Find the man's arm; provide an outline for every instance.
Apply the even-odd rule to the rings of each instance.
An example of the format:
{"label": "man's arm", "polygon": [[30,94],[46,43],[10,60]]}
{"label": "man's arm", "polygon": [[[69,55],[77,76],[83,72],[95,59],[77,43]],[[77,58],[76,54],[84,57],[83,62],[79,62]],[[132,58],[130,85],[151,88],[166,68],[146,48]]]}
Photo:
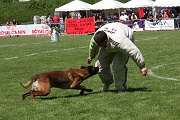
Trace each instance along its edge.
{"label": "man's arm", "polygon": [[130,39],[125,39],[121,46],[122,46],[122,50],[126,52],[136,64],[140,69],[141,72],[143,76],[146,76],[147,72],[147,69],[145,65],[145,61],[143,56],[141,52],[134,43],[129,40]]}
{"label": "man's arm", "polygon": [[90,61],[91,62],[94,57],[95,59],[95,57],[98,53],[99,52],[99,48],[94,40],[94,35],[91,39],[89,46],[89,56],[87,60],[90,65]]}
{"label": "man's arm", "polygon": [[119,49],[119,51],[126,53],[127,53],[136,64],[140,69],[141,70],[145,71],[142,69],[147,67],[145,67],[145,61],[143,56],[141,52],[133,42],[127,38],[124,38],[118,47]]}

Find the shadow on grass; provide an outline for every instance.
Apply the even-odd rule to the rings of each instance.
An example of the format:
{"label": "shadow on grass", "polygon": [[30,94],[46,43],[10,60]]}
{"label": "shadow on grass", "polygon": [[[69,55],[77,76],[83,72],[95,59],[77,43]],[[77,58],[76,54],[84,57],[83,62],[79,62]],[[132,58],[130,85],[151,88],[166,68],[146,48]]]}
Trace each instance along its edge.
{"label": "shadow on grass", "polygon": [[36,98],[37,99],[47,100],[51,100],[61,98],[66,98],[79,97],[86,96],[92,94],[97,94],[102,92],[100,91],[98,92],[91,92],[85,93],[82,95],[78,94],[72,95],[60,96],[52,97],[48,97]]}
{"label": "shadow on grass", "polygon": [[[95,94],[102,93],[101,91],[97,92],[91,92],[85,93],[82,95],[78,94],[70,95],[62,96],[48,97],[43,97],[37,98],[35,99],[49,100],[57,99],[62,98],[68,98],[79,97],[86,96],[91,94]],[[126,92],[135,92],[139,91],[146,92],[152,92],[152,90],[147,89],[149,88],[144,87],[142,88],[128,88]],[[118,93],[117,92],[116,90],[110,90],[108,92]]]}
{"label": "shadow on grass", "polygon": [[127,92],[134,92],[138,91],[147,92],[152,92],[152,90],[147,89],[149,88],[144,87],[142,88],[129,88],[128,87]]}
{"label": "shadow on grass", "polygon": [[[125,91],[128,92],[135,92],[139,91],[144,92],[152,92],[152,90],[147,89],[149,88],[143,87],[141,88],[129,88]],[[109,90],[109,92],[112,92],[117,93],[117,91],[115,90]]]}

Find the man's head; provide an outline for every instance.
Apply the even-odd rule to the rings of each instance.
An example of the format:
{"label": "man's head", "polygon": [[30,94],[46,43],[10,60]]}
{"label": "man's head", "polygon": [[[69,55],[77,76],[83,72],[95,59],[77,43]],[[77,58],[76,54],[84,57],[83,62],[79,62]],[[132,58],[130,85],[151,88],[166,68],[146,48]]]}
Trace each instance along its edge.
{"label": "man's head", "polygon": [[106,48],[104,47],[106,47],[107,39],[108,39],[107,34],[103,31],[99,31],[94,35],[94,39],[98,46]]}

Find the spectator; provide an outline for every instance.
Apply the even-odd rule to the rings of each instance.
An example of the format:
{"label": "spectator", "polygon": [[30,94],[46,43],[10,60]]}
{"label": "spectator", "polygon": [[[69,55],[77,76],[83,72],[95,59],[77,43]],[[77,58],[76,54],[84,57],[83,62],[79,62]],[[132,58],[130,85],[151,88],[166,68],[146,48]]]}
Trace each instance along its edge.
{"label": "spectator", "polygon": [[116,13],[114,13],[113,17],[113,21],[119,21],[119,15]]}
{"label": "spectator", "polygon": [[169,19],[169,17],[166,11],[165,11],[163,15],[164,20],[165,19]]}
{"label": "spectator", "polygon": [[60,20],[58,16],[58,14],[55,14],[53,18],[54,24],[55,27],[56,25],[59,29],[59,20]]}
{"label": "spectator", "polygon": [[75,15],[74,18],[76,19],[80,19],[81,17],[80,13],[77,12],[73,15]]}
{"label": "spectator", "polygon": [[12,25],[12,22],[9,18],[8,20],[5,25],[7,26],[5,27],[8,27]]}
{"label": "spectator", "polygon": [[145,17],[144,8],[138,8],[138,15],[139,19],[147,19]]}
{"label": "spectator", "polygon": [[95,22],[99,19],[99,14],[95,13],[94,12]]}
{"label": "spectator", "polygon": [[180,13],[178,13],[178,15],[176,19],[177,27],[177,29],[180,29]]}
{"label": "spectator", "polygon": [[103,22],[104,20],[101,14],[100,14],[97,20],[95,21],[98,22]]}
{"label": "spectator", "polygon": [[174,12],[173,14],[172,11],[169,15],[168,14],[169,18],[175,18]]}
{"label": "spectator", "polygon": [[110,13],[108,13],[108,16],[106,18],[108,22],[111,22],[113,17],[112,17]]}
{"label": "spectator", "polygon": [[[13,18],[12,25],[16,27],[18,24],[18,23],[15,18],[14,20]],[[19,35],[15,35],[18,37],[19,37]]]}
{"label": "spectator", "polygon": [[167,10],[167,14],[170,18],[170,15],[172,12],[171,8],[168,8]]}
{"label": "spectator", "polygon": [[99,29],[103,24],[104,18],[103,20],[102,15],[101,13],[98,17],[98,20],[97,18],[95,25],[96,23],[96,27],[97,25]]}
{"label": "spectator", "polygon": [[128,14],[128,20],[131,21],[132,19],[131,20],[132,14]]}
{"label": "spectator", "polygon": [[17,26],[18,24],[19,23],[15,20],[17,19],[13,19],[12,24],[13,26]]}
{"label": "spectator", "polygon": [[149,11],[147,18],[148,21],[153,22],[153,21],[154,15],[153,17],[152,11]]}
{"label": "spectator", "polygon": [[160,10],[157,10],[156,19],[158,20],[162,20],[163,15],[161,14]]}
{"label": "spectator", "polygon": [[[8,20],[5,25],[5,26],[9,28],[11,25],[12,27],[12,22],[9,18]],[[11,38],[11,33],[10,36]]]}
{"label": "spectator", "polygon": [[132,23],[137,22],[138,19],[136,14],[133,12],[131,16],[131,20],[134,22]]}
{"label": "spectator", "polygon": [[71,15],[71,19],[75,19],[75,14],[73,12]]}
{"label": "spectator", "polygon": [[49,27],[53,27],[53,22],[54,24],[53,18],[50,14],[47,19],[47,25],[48,23]]}
{"label": "spectator", "polygon": [[133,10],[129,8],[127,8],[126,11],[127,15],[132,14]]}
{"label": "spectator", "polygon": [[148,15],[150,11],[148,7],[144,7],[143,12],[144,10],[144,19],[147,19]]}
{"label": "spectator", "polygon": [[126,22],[128,20],[128,16],[124,13],[126,12],[121,12],[120,21],[121,22]]}

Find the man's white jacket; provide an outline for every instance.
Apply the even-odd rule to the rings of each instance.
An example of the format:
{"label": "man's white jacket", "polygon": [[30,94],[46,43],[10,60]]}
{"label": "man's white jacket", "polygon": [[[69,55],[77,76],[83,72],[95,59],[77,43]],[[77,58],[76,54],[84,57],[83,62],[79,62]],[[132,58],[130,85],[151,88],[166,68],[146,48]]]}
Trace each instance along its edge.
{"label": "man's white jacket", "polygon": [[[108,38],[107,43],[107,47],[105,48],[107,52],[122,52],[126,54],[134,61],[139,68],[141,68],[145,66],[145,62],[143,57],[140,51],[136,46],[134,43],[134,39],[133,32],[129,27],[123,24],[117,22],[115,23],[110,23],[103,26],[96,31],[103,31],[107,34]],[[89,57],[93,58],[91,59],[95,58],[99,51],[99,48],[94,40],[94,36],[93,36],[90,42],[89,51]]]}

